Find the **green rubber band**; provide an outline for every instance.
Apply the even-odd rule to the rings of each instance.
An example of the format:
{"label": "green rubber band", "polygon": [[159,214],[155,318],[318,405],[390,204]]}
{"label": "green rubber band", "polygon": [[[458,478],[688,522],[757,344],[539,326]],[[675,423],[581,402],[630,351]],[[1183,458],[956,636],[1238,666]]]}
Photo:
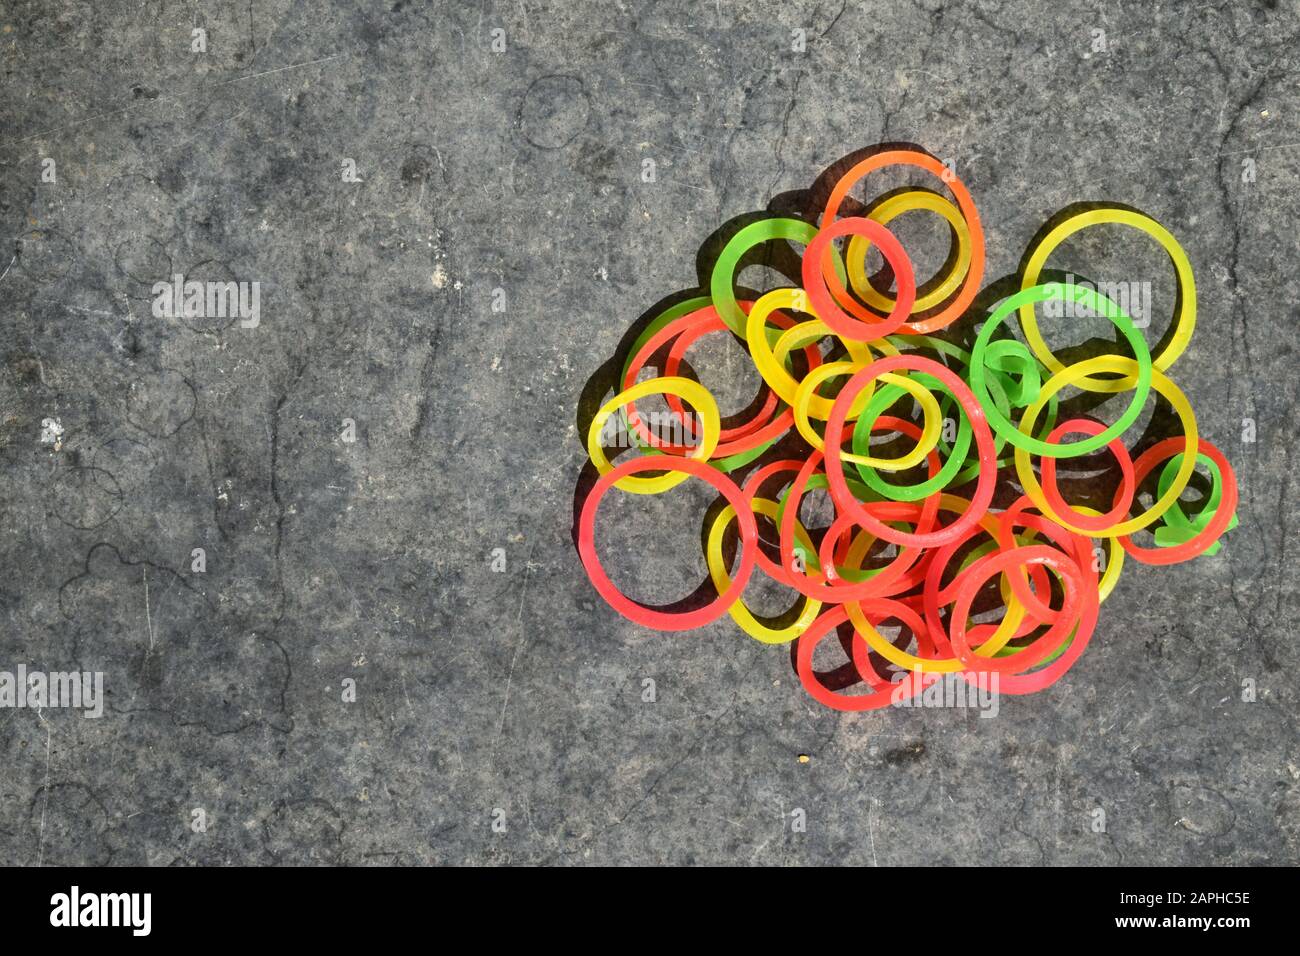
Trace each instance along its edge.
{"label": "green rubber band", "polygon": [[[948,340],[926,335],[914,336],[888,336],[887,341],[902,352],[918,352],[929,349],[943,356],[956,358],[963,368],[952,370],[965,381],[969,376],[963,369],[969,365],[970,353]],[[995,371],[990,381],[995,400],[1008,416],[1011,409],[1006,399],[1004,387],[1002,383],[1006,376],[999,371]],[[946,487],[960,486],[978,475],[980,465],[977,459],[953,477]],[[948,410],[956,400],[945,389],[940,401],[944,417],[948,418]],[[937,448],[945,458],[952,456],[952,446],[940,436]],[[960,426],[966,416],[959,403],[957,420]],[[994,434],[995,448],[1000,451],[1004,443]],[[1010,458],[998,462],[999,468],[1010,463]]]}
{"label": "green rubber band", "polygon": [[[922,483],[904,486],[892,484],[881,478],[877,470],[858,463],[854,464],[863,481],[873,490],[891,500],[908,502],[923,499],[948,486],[966,461],[972,438],[972,429],[964,414],[959,418],[958,431],[953,450],[939,472]],[[851,449],[858,455],[868,455],[871,427],[879,416],[905,393],[901,387],[891,385],[878,389],[855,425]],[[911,376],[931,391],[941,390],[947,392],[947,386],[934,377],[922,373]]]}
{"label": "green rubber band", "polygon": [[1037,398],[1042,382],[1039,363],[1025,345],[1015,340],[998,340],[990,343],[986,353],[986,360],[990,369],[1001,374],[1005,383],[1010,386],[1016,376],[1014,389],[1007,387],[1007,397],[1013,407],[1029,406]]}
{"label": "green rubber band", "polygon": [[[1139,417],[1151,387],[1152,361],[1148,346],[1127,315],[1110,300],[1085,286],[1048,283],[1026,289],[1006,299],[983,325],[972,351],[969,384],[977,400],[984,408],[988,422],[997,434],[1026,452],[1046,457],[1063,458],[1079,457],[1103,447],[1127,430]],[[995,407],[989,395],[986,377],[986,358],[993,331],[1015,311],[1038,302],[1066,298],[1108,318],[1123,334],[1134,351],[1138,369],[1133,397],[1127,409],[1114,424],[1097,435],[1070,444],[1052,444],[1034,437],[1014,424]]]}
{"label": "green rubber band", "polygon": [[763,444],[747,450],[719,459],[707,462],[724,473],[728,473],[752,462],[758,458],[784,436],[778,436]]}
{"label": "green rubber band", "polygon": [[[1007,380],[1006,374],[994,371],[988,382],[996,405],[1005,415],[1010,416],[1012,405],[1006,393],[1014,388],[1014,384],[1004,384]],[[1059,401],[1057,395],[1053,395],[1048,400],[1045,410],[1044,422],[1039,429],[1039,438],[1045,440],[1055,426],[1059,410]],[[950,482],[950,487],[957,487],[977,477],[981,464],[975,459]],[[1010,466],[1014,460],[1012,454],[1002,455],[1006,443],[996,432],[992,435],[997,456],[996,465],[999,469]],[[941,408],[946,418],[950,406],[955,400],[948,394],[940,398]],[[941,453],[950,454],[949,446],[941,439],[939,445]],[[958,403],[958,414],[964,414]],[[1038,390],[1033,393],[1036,400]]]}
{"label": "green rubber band", "polygon": [[[786,218],[772,218],[758,221],[742,229],[726,244],[715,264],[710,281],[711,299],[717,313],[727,327],[741,339],[745,339],[746,317],[738,303],[735,292],[736,271],[740,261],[749,250],[768,241],[783,239],[808,245],[818,233],[817,227],[801,220]],[[842,258],[836,250],[833,261],[836,273],[842,283],[847,280]]]}
{"label": "green rubber band", "polygon": [[[1194,518],[1189,518],[1176,500],[1161,518],[1163,524],[1154,531],[1156,545],[1162,547],[1172,547],[1190,540],[1205,529],[1214,517],[1221,503],[1222,489],[1222,477],[1218,465],[1206,455],[1198,455],[1197,463],[1207,466],[1212,475],[1211,491],[1204,505]],[[1172,484],[1184,456],[1180,452],[1167,462],[1159,477],[1157,497],[1163,496]],[[1201,553],[1213,556],[1221,547],[1221,541],[1216,540]],[[1231,531],[1239,524],[1235,512],[1223,532]]]}

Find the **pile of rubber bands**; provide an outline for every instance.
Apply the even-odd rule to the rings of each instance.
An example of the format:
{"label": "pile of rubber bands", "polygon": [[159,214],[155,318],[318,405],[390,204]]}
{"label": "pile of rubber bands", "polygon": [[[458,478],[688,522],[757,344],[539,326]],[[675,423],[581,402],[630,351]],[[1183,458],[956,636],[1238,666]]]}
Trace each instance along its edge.
{"label": "pile of rubber bands", "polygon": [[[1188,258],[1171,234],[1152,218],[1124,207],[1096,206],[1064,218],[1030,249],[1016,290],[982,319],[970,350],[935,334],[970,313],[984,275],[985,247],[978,213],[965,186],[938,160],[921,151],[890,149],[855,164],[832,189],[818,224],[774,216],[748,225],[731,238],[717,259],[708,295],[681,302],[654,318],[636,339],[623,366],[618,393],[594,414],[586,446],[599,477],[581,505],[576,542],[588,576],[607,603],[633,622],[668,632],[700,627],[728,614],[748,636],[772,645],[796,641],[795,665],[804,689],[831,709],[869,710],[903,702],[946,674],[969,682],[995,674],[998,693],[1029,693],[1054,684],[1083,654],[1127,556],[1141,563],[1163,566],[1217,551],[1219,537],[1234,525],[1238,493],[1234,472],[1221,451],[1200,437],[1189,400],[1166,374],[1190,341],[1195,321],[1195,288]],[[726,500],[707,529],[706,559],[716,599],[689,609],[651,607],[630,599],[613,584],[596,554],[594,525],[601,500],[610,489],[653,496],[691,478],[707,482]],[[1178,276],[1178,306],[1161,352],[1153,356],[1132,318],[1089,284],[1040,282],[1049,255],[1070,235],[1099,223],[1134,227],[1162,244]],[[711,391],[681,372],[686,349],[709,332],[741,338],[764,385],[751,420],[725,429]],[[1128,354],[1102,354],[1065,366],[1042,337],[1035,307],[1054,300],[1112,322]],[[945,269],[919,291],[910,259],[887,224],[912,210],[929,210],[948,222],[955,247]],[[774,289],[751,301],[737,301],[736,272],[747,252],[773,241],[803,246],[800,287]],[[1107,450],[1118,468],[1117,488],[1106,512],[1067,501],[1057,482],[1057,461]],[[939,177],[956,202],[928,189],[898,190],[842,216],[849,190],[868,175],[899,163]],[[1181,434],[1155,442],[1134,458],[1122,440],[1154,392],[1181,419]],[[755,617],[741,597],[756,567],[796,593],[794,606],[776,622]],[[1110,426],[1091,416],[1056,422],[1060,392],[1068,388],[1125,403]],[[852,664],[854,684],[832,687],[813,667],[814,652],[827,636],[837,634]],[[800,522],[800,502],[816,489],[828,491],[836,516],[817,541]],[[664,395],[683,440],[671,442],[647,428],[636,402]],[[639,453],[613,465],[603,447],[612,416]],[[1194,514],[1180,501],[1199,464],[1209,474]],[[866,272],[872,246],[893,275],[892,293]],[[760,542],[758,515],[776,525],[780,548]],[[883,459],[874,453],[882,441],[912,445],[903,455]],[[926,468],[919,483],[900,484],[899,473]],[[1132,540],[1143,529],[1154,536],[1149,545]],[[1023,342],[1007,326],[1015,316]],[[657,362],[659,376],[640,379]]]}

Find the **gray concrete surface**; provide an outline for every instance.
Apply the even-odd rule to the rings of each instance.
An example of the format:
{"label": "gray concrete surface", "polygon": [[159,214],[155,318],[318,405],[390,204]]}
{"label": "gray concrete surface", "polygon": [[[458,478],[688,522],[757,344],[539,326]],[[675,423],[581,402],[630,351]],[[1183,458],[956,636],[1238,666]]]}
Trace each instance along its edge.
{"label": "gray concrete surface", "polygon": [[[1296,738],[1296,380],[1300,131],[1296,3],[901,2],[897,3],[364,3],[9,0],[0,7],[0,213],[7,244],[0,267],[0,668],[103,671],[108,709],[97,721],[63,708],[0,710],[0,861],[7,864],[446,863],[1294,863],[1300,853],[1300,759]],[[695,283],[698,249],[723,224],[811,181],[845,153],[885,140],[912,141],[955,163],[984,215],[992,278],[1013,272],[1029,239],[1050,215],[1074,201],[1107,200],[1140,206],[1174,230],[1196,266],[1201,317],[1193,346],[1172,372],[1242,480],[1241,524],[1218,556],[1173,568],[1127,568],[1088,654],[1051,692],[1003,702],[996,720],[953,709],[844,716],[821,709],[799,689],[786,652],[747,640],[727,620],[681,636],[652,633],[620,620],[588,586],[570,539],[574,488],[585,458],[574,415],[583,387],[651,304]],[[703,491],[614,505],[602,547],[617,580],[647,600],[684,594],[705,575],[697,543]],[[153,316],[151,286],[174,275],[260,282],[260,324]],[[1156,289],[1155,337],[1172,307],[1167,260],[1116,232],[1072,244],[1061,266],[1148,276]],[[739,350],[700,348],[696,368],[735,412],[755,388]]]}

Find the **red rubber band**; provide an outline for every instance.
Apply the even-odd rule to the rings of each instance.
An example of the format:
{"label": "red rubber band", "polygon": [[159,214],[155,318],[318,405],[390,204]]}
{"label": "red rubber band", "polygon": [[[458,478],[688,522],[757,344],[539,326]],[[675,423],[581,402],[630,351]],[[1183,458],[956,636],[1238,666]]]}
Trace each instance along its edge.
{"label": "red rubber band", "polygon": [[[825,468],[832,497],[839,512],[851,515],[864,527],[880,538],[897,544],[925,548],[943,544],[958,537],[985,514],[992,499],[997,475],[996,452],[991,432],[982,408],[966,384],[944,365],[919,355],[903,354],[879,359],[855,373],[837,396],[826,426],[824,441],[827,450],[842,448],[846,416],[857,396],[868,383],[883,373],[900,368],[907,368],[926,373],[937,378],[950,389],[966,414],[974,434],[980,466],[977,482],[970,509],[950,525],[935,531],[909,533],[897,531],[873,516],[851,493],[844,478],[842,461],[838,453],[825,457]],[[938,494],[926,499],[927,506],[932,499],[937,509]]]}
{"label": "red rubber band", "polygon": [[[886,593],[911,566],[924,556],[923,548],[903,547],[892,562],[878,574],[863,582],[830,586],[825,583],[825,573],[813,577],[805,576],[796,580],[793,585],[804,594],[826,602],[836,603],[849,600],[857,600]],[[808,479],[822,459],[821,453],[814,451],[802,467],[787,492],[781,530],[781,549],[782,565],[794,575],[794,520]],[[909,516],[915,508],[915,503],[887,502],[873,502],[870,506],[880,511],[889,520],[910,520]],[[928,530],[932,525],[938,510],[938,495],[927,499],[922,509],[918,525]]]}
{"label": "red rubber band", "polygon": [[[651,455],[631,459],[601,476],[584,502],[579,525],[578,545],[581,558],[592,584],[609,605],[633,622],[662,631],[680,631],[708,624],[723,615],[741,595],[751,575],[757,550],[757,527],[754,514],[734,482],[706,462],[666,455]],[[706,481],[721,493],[735,510],[741,549],[740,564],[727,589],[708,605],[687,612],[668,612],[636,602],[622,593],[611,581],[600,563],[594,544],[594,521],[599,502],[613,484],[628,475],[651,470],[678,471]]]}
{"label": "red rubber band", "polygon": [[[1106,446],[1113,454],[1121,469],[1121,484],[1116,493],[1114,507],[1107,513],[1097,516],[1084,515],[1076,511],[1064,500],[1057,485],[1057,459],[1047,455],[1041,459],[1041,486],[1048,503],[1055,512],[1079,529],[1086,531],[1104,531],[1125,519],[1129,512],[1136,489],[1133,463],[1128,450],[1118,436]],[[1106,426],[1088,419],[1074,419],[1058,425],[1045,440],[1050,444],[1058,443],[1066,434],[1079,433],[1095,436],[1106,430]]]}
{"label": "red rubber band", "polygon": [[[798,472],[804,463],[795,459],[787,459],[770,463],[758,469],[749,476],[741,490],[742,497],[751,504],[762,485],[774,475],[784,471]],[[756,560],[760,568],[770,577],[779,582],[797,590],[797,586],[794,582],[795,574],[768,558],[760,546],[756,551]]]}
{"label": "red rubber band", "polygon": [[[1092,570],[1092,551],[1090,539],[1070,531],[1045,516],[1027,513],[1025,509],[1036,507],[1028,497],[1023,495],[999,516],[1000,525],[998,535],[1000,547],[1004,550],[1010,550],[1017,546],[1014,540],[1014,528],[1020,525],[1048,536],[1063,551],[1075,553],[1077,566],[1088,568],[1092,585],[1096,587],[1096,572]],[[1008,576],[1013,593],[1029,614],[1040,620],[1047,620],[1056,613],[1031,591],[1023,575],[1017,573]]]}
{"label": "red rubber band", "polygon": [[[848,339],[870,341],[892,334],[900,328],[910,315],[916,292],[912,263],[900,243],[888,229],[873,220],[855,217],[843,219],[822,228],[806,247],[802,263],[803,284],[814,312],[836,333]],[[826,272],[821,268],[832,239],[848,234],[863,235],[876,246],[894,271],[897,287],[897,296],[894,308],[886,318],[868,322],[852,317],[841,310],[832,297],[833,291],[848,296],[834,271]]]}
{"label": "red rubber band", "polygon": [[[943,575],[951,559],[966,542],[981,532],[989,533],[987,528],[977,523],[956,539],[934,552],[922,590],[922,609],[929,628],[932,641],[940,657],[954,657],[939,609],[952,603],[965,575],[978,571],[996,552],[982,556],[960,571],[946,587],[942,583]],[[1042,623],[1050,623],[1058,614],[1049,608],[1046,613],[1034,614],[1029,611],[1013,637],[1025,636]],[[972,647],[982,645],[999,625],[977,625],[969,630],[968,637]],[[1047,586],[1046,572],[1039,568],[1030,572],[1034,585],[1045,593]],[[995,535],[990,534],[999,550],[1009,550]]]}
{"label": "red rubber band", "polygon": [[[965,574],[955,599],[947,630],[948,641],[955,655],[971,671],[1013,674],[1030,668],[1054,651],[1067,637],[1080,616],[1083,582],[1079,567],[1062,552],[1046,545],[1030,545],[996,553],[971,573]],[[1070,586],[1063,587],[1064,602],[1056,620],[1045,633],[1023,649],[1005,657],[985,657],[975,655],[967,637],[967,620],[977,592],[988,579],[999,572],[1034,563],[1050,566]]]}
{"label": "red rubber band", "polygon": [[[913,696],[940,676],[936,674],[921,675],[915,672],[908,672],[899,683],[858,695],[846,695],[829,690],[818,680],[812,669],[813,654],[823,638],[847,619],[847,610],[842,606],[837,606],[818,617],[797,640],[796,668],[802,684],[809,694],[825,706],[842,711],[863,711],[880,709]],[[862,673],[864,659],[859,658],[857,646],[860,642],[865,648],[865,641],[854,640],[854,663]],[[874,675],[868,664],[865,671]]]}
{"label": "red rubber band", "polygon": [[[674,359],[673,351],[666,360],[664,374],[677,375],[682,355],[690,344],[704,334],[728,330],[711,304],[672,321],[644,343],[630,362],[623,383],[624,391],[636,383],[639,374],[653,355],[669,341],[674,341],[673,350],[686,337],[686,342]],[[720,431],[719,444],[711,457],[717,459],[749,450],[790,430],[793,426],[793,412],[787,408],[771,417],[780,403],[779,398],[764,382],[765,402],[753,418],[737,426]],[[629,408],[626,417],[627,423],[645,444],[666,454],[689,456],[692,447],[665,441],[650,433],[634,408]],[[669,394],[664,396],[685,431],[693,434],[697,431],[693,416],[687,415],[679,397]],[[812,344],[803,349],[811,367],[821,363],[821,352]],[[773,313],[769,320],[783,329],[791,327],[795,321],[780,313]],[[746,301],[739,303],[746,312],[753,304]]]}
{"label": "red rubber band", "polygon": [[[1219,449],[1204,439],[1198,439],[1198,454],[1206,455],[1219,467],[1222,484],[1222,492],[1217,510],[1204,529],[1188,541],[1169,547],[1148,548],[1134,544],[1129,536],[1121,536],[1118,540],[1126,552],[1135,560],[1148,565],[1167,565],[1189,560],[1198,556],[1222,535],[1235,512],[1238,504],[1238,486],[1232,467]],[[1140,484],[1158,464],[1185,450],[1185,440],[1179,435],[1157,443],[1141,455],[1134,465],[1136,482]]]}

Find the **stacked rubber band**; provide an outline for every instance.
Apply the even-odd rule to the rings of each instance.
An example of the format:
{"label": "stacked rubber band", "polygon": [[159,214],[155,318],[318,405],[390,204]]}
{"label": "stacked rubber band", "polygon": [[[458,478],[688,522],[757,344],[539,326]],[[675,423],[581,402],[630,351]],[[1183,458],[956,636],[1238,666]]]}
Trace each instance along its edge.
{"label": "stacked rubber band", "polygon": [[[1029,250],[1016,291],[984,318],[970,349],[936,335],[972,312],[986,264],[980,219],[967,189],[939,160],[919,151],[890,149],[858,162],[833,187],[818,224],[776,216],[749,225],[731,238],[716,261],[708,295],[681,302],[654,318],[635,341],[622,367],[618,392],[591,421],[586,447],[599,476],[580,508],[577,545],[588,576],[608,604],[634,622],[668,632],[700,627],[728,614],[750,637],[771,645],[796,641],[795,665],[805,690],[832,709],[867,710],[902,702],[947,673],[969,682],[996,674],[1000,693],[1036,692],[1058,681],[1084,651],[1127,557],[1149,565],[1172,564],[1217,551],[1219,537],[1234,525],[1238,493],[1233,470],[1220,450],[1199,436],[1191,404],[1167,373],[1191,340],[1197,301],[1190,262],[1172,235],[1152,218],[1127,208],[1097,206],[1063,219]],[[649,607],[622,594],[604,571],[594,545],[596,516],[607,491],[657,495],[692,478],[712,485],[725,501],[707,529],[706,559],[716,599],[686,610]],[[1133,321],[1117,304],[1089,286],[1040,281],[1050,254],[1069,236],[1100,223],[1127,226],[1153,237],[1168,252],[1180,292],[1171,332],[1154,357]],[[705,385],[681,373],[684,355],[693,342],[711,333],[739,336],[764,384],[752,420],[724,429],[716,401]],[[1034,307],[1054,299],[1112,322],[1128,350],[1065,365],[1045,342]],[[955,246],[944,271],[918,291],[910,258],[887,225],[903,212],[935,212],[949,225]],[[748,252],[768,242],[802,245],[801,286],[771,290],[750,303],[736,297],[736,272]],[[1057,462],[1105,450],[1114,459],[1120,479],[1105,513],[1067,500],[1057,481]],[[841,215],[851,188],[872,173],[901,164],[940,178],[955,201],[922,188],[891,193],[859,215]],[[795,593],[789,623],[779,627],[752,614],[741,597],[756,568]],[[1155,393],[1181,421],[1181,434],[1155,442],[1134,458],[1122,439]],[[1090,416],[1057,421],[1060,395],[1066,388],[1126,402],[1110,426]],[[835,686],[812,668],[815,649],[837,633],[849,656],[857,685]],[[670,443],[648,429],[635,403],[663,395],[686,441]],[[814,489],[828,490],[836,518],[818,539],[800,522],[800,503]],[[611,464],[601,440],[617,414],[641,453]],[[1211,485],[1191,515],[1181,500],[1200,463]],[[894,276],[890,294],[867,274],[868,252],[875,247]],[[906,454],[884,459],[873,452],[873,440],[914,442]],[[756,517],[774,522],[780,552],[764,553]],[[899,474],[923,466],[925,480],[903,485]],[[1153,503],[1143,508],[1141,487],[1153,475]],[[659,355],[658,377],[639,380]],[[1135,544],[1134,534],[1146,531],[1153,543]],[[1024,341],[1010,335],[1014,318]]]}

